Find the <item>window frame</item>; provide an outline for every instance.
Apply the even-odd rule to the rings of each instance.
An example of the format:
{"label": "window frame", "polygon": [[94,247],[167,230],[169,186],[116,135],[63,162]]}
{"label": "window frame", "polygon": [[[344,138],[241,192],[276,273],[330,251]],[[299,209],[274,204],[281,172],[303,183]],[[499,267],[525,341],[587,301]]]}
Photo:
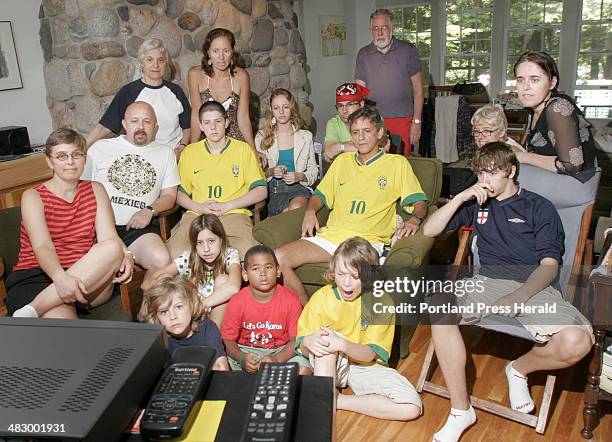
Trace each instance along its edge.
{"label": "window frame", "polygon": [[[441,32],[442,37],[441,64],[441,84],[447,84],[447,61],[450,59],[460,59],[464,58],[471,59],[483,58],[488,57],[489,62],[488,67],[490,77],[491,77],[492,67],[492,51],[494,39],[493,37],[494,31],[494,17],[495,3],[493,0],[491,8],[474,8],[463,11],[476,14],[479,12],[485,12],[491,15],[490,29],[491,35],[489,41],[489,52],[459,52],[455,54],[449,55],[447,51],[447,29],[449,12],[446,6],[448,0],[441,0],[443,4],[444,8],[443,24],[444,26],[443,32]],[[467,79],[459,80],[470,82],[477,81],[477,76],[474,80]],[[478,40],[474,39],[473,41],[475,45]],[[467,41],[469,40],[456,40],[460,42]]]}
{"label": "window frame", "polygon": [[[419,53],[419,58],[422,66],[424,61],[427,61],[428,75],[426,76],[422,75],[423,86],[426,87],[430,84],[430,77],[435,84],[435,80],[431,71],[433,48],[433,2],[436,0],[421,0],[408,3],[395,5],[387,5],[387,9],[393,13],[397,10],[402,10],[402,24],[403,22],[403,10],[407,8],[417,8],[421,6],[429,6],[432,17],[430,19],[430,28],[429,32],[430,36],[429,41],[429,55],[425,57]],[[414,33],[417,37],[417,41],[405,40],[413,44],[418,48],[418,24],[415,20],[417,27]],[[393,37],[398,38],[394,32]],[[407,33],[404,32],[403,35]]]}
{"label": "window frame", "polygon": [[[554,23],[553,26],[561,25],[557,63],[560,71],[560,89],[571,95],[582,89],[601,90],[601,86],[594,86],[576,85],[578,64],[578,55],[580,51],[583,0],[563,0],[562,18],[561,23]],[[488,87],[491,96],[503,91],[513,90],[513,86],[506,86],[506,80],[511,80],[507,74],[508,52],[508,38],[511,19],[510,14],[510,0],[493,0],[493,12],[491,28],[490,83]],[[447,21],[446,0],[407,0],[403,2],[395,0],[376,0],[376,6],[394,9],[422,4],[431,4],[431,50],[429,60],[429,70],[433,83],[438,85],[445,84],[446,72],[446,33]],[[612,90],[611,87],[602,90]]]}

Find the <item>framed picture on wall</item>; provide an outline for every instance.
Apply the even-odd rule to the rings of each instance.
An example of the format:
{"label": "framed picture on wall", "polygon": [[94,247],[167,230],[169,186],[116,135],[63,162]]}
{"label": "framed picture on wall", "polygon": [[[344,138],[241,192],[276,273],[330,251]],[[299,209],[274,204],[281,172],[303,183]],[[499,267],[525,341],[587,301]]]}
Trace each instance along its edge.
{"label": "framed picture on wall", "polygon": [[23,87],[12,30],[11,22],[7,21],[0,21],[0,90],[18,89]]}
{"label": "framed picture on wall", "polygon": [[320,22],[321,49],[322,53],[322,57],[328,57],[332,56],[345,55],[346,27],[344,16],[339,16],[324,15],[319,16]]}

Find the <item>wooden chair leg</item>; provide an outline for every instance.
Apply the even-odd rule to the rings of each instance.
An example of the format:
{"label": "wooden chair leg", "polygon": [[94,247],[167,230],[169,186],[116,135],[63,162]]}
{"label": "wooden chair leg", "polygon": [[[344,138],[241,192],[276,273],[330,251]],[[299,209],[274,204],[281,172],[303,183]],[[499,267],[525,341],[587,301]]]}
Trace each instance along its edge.
{"label": "wooden chair leg", "polygon": [[429,376],[430,370],[432,366],[432,362],[434,365],[433,359],[435,355],[433,340],[430,340],[429,344],[424,361],[422,365],[421,372],[417,382],[416,389],[419,393],[423,392],[424,385],[427,380]]}
{"label": "wooden chair leg", "polygon": [[145,275],[145,271],[141,269],[134,272],[132,279],[128,284],[120,284],[120,292],[122,308],[127,312],[134,321],[137,321],[137,316],[142,300],[143,293],[140,287]]}
{"label": "wooden chair leg", "polygon": [[556,376],[552,375],[548,375],[546,381],[541,405],[535,430],[538,434],[544,434],[546,427],[548,416],[553,395],[556,378]]}
{"label": "wooden chair leg", "polygon": [[3,278],[4,278],[5,267],[4,262],[4,258],[0,256],[0,316],[6,316],[7,313],[5,303],[6,294],[6,290]]}

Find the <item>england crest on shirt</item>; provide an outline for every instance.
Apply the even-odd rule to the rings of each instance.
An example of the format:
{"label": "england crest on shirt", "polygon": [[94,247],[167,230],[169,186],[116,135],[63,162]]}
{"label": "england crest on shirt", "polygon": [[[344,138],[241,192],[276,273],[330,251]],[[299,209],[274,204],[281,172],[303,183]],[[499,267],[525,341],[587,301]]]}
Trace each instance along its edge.
{"label": "england crest on shirt", "polygon": [[488,209],[479,209],[478,213],[477,214],[477,223],[480,224],[484,224],[487,222],[488,216]]}

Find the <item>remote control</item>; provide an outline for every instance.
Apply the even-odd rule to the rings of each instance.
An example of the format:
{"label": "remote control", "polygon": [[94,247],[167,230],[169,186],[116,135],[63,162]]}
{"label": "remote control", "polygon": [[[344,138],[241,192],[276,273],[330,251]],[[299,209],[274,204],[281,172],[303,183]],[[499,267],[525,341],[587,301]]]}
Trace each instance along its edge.
{"label": "remote control", "polygon": [[181,436],[185,429],[191,422],[190,413],[197,401],[201,400],[202,392],[209,378],[207,366],[197,363],[174,363],[167,368],[154,391],[141,421],[141,435],[146,439],[167,439]]}
{"label": "remote control", "polygon": [[297,398],[297,386],[299,367],[297,363],[262,363],[257,376],[255,390],[250,402],[246,424],[241,441],[256,442],[282,442],[290,440],[293,426],[293,415]]}

